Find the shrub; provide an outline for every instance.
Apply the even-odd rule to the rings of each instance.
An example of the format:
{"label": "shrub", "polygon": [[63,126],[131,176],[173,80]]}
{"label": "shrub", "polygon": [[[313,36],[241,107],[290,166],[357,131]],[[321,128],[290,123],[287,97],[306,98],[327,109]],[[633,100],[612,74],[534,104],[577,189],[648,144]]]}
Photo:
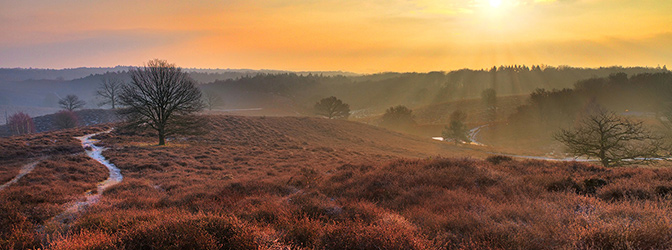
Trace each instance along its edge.
{"label": "shrub", "polygon": [[320,248],[325,249],[431,249],[431,243],[420,234],[411,229],[405,227],[394,223],[384,223],[369,225],[355,222],[353,223],[344,223],[335,225],[328,233],[327,231],[321,240]]}
{"label": "shrub", "polygon": [[606,180],[599,178],[593,178],[589,179],[585,179],[583,183],[585,188],[585,192],[589,194],[595,194],[597,189],[602,187],[608,184]]}
{"label": "shrub", "polygon": [[71,111],[63,110],[58,112],[54,115],[54,116],[52,121],[54,126],[58,129],[65,129],[77,127],[79,123],[79,119],[76,113],[75,113]]}
{"label": "shrub", "polygon": [[116,249],[120,248],[116,245],[119,239],[114,236],[101,232],[82,231],[76,234],[68,236],[62,239],[51,242],[49,246],[49,250],[80,250],[78,249],[84,250],[93,249],[97,250]]}
{"label": "shrub", "polygon": [[509,162],[513,160],[513,158],[508,156],[498,155],[493,155],[495,156],[490,156],[486,158],[486,162],[487,161],[493,164],[497,165],[504,162]]}
{"label": "shrub", "polygon": [[127,249],[218,249],[222,246],[216,242],[218,241],[205,230],[198,227],[192,220],[174,219],[153,224],[146,224],[133,229],[122,238],[122,245]]}
{"label": "shrub", "polygon": [[580,192],[582,191],[581,186],[569,177],[565,179],[555,181],[546,186],[547,191],[559,192],[566,191],[571,191]]}

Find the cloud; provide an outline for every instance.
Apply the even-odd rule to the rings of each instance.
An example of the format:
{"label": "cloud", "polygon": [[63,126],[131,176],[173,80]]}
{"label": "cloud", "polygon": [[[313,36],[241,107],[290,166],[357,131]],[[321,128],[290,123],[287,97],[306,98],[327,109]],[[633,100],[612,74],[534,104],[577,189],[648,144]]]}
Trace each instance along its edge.
{"label": "cloud", "polygon": [[118,60],[114,65],[125,64],[136,64],[140,63],[156,52],[154,56],[158,56],[162,53],[166,53],[163,48],[172,47],[203,35],[201,32],[172,31],[164,32],[153,30],[122,30],[120,31],[100,31],[76,33],[70,34],[71,38],[65,40],[59,39],[33,44],[28,44],[0,47],[0,58],[5,59],[0,63],[0,67],[53,67],[58,68],[66,65],[70,67],[79,66],[91,66],[92,63],[107,66],[111,64],[100,62]]}

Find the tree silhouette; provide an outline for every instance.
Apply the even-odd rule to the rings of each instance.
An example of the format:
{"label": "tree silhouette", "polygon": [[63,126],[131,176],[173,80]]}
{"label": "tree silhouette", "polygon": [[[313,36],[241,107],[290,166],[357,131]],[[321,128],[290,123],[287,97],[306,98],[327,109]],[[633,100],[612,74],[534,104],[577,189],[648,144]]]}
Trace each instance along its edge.
{"label": "tree silhouette", "polygon": [[316,114],[326,117],[330,119],[347,119],[350,114],[350,109],[348,104],[344,103],[339,99],[333,96],[324,98],[315,104],[315,110]]}
{"label": "tree silhouette", "polygon": [[59,100],[58,103],[60,107],[66,110],[71,111],[75,110],[76,109],[82,108],[86,103],[85,101],[79,99],[78,96],[74,95],[67,95],[66,97]]}
{"label": "tree silhouette", "polygon": [[382,117],[381,126],[397,129],[405,129],[415,124],[414,117],[411,110],[406,107],[402,105],[397,106],[388,108]]}
{"label": "tree silhouette", "polygon": [[554,135],[555,139],[561,142],[567,147],[569,152],[577,156],[585,156],[598,158],[604,167],[618,165],[633,164],[652,160],[652,159],[662,157],[659,153],[663,148],[661,138],[652,134],[644,128],[642,122],[635,122],[616,114],[601,107],[595,107],[574,129],[570,130],[563,129]]}
{"label": "tree silhouette", "polygon": [[121,91],[123,85],[122,81],[116,78],[104,78],[101,80],[101,84],[95,94],[103,99],[98,105],[101,106],[106,105],[110,105],[112,109],[116,109],[117,104],[119,101],[119,95]]}
{"label": "tree silhouette", "polygon": [[467,114],[459,110],[457,110],[451,113],[450,120],[450,125],[445,127],[442,133],[444,139],[448,138],[453,140],[456,144],[460,142],[470,142],[468,135],[469,130],[464,123],[467,117]]}
{"label": "tree silhouette", "polygon": [[219,107],[224,106],[224,104],[223,100],[220,95],[215,94],[213,93],[207,92],[202,96],[203,98],[204,105],[209,109],[207,110],[211,110],[215,107]]}
{"label": "tree silhouette", "polygon": [[489,121],[493,121],[496,119],[497,111],[497,94],[495,89],[491,88],[482,91],[481,94],[482,100],[486,108],[486,112],[487,118]]}
{"label": "tree silhouette", "polygon": [[203,109],[202,95],[195,82],[180,68],[163,60],[155,59],[148,62],[146,66],[130,70],[131,83],[123,86],[120,96],[120,103],[126,108],[118,110],[120,114],[126,117],[127,124],[126,128],[137,129],[148,127],[158,132],[159,145],[165,145],[165,137],[177,133],[190,133],[199,129],[202,125],[202,120],[192,114]]}

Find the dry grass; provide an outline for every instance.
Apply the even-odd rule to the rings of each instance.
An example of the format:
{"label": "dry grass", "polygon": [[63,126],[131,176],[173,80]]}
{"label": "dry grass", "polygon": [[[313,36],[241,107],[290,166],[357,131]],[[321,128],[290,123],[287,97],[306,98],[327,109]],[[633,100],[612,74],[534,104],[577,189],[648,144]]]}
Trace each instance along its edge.
{"label": "dry grass", "polygon": [[[156,139],[148,135],[111,133],[100,138],[109,149],[104,154],[123,171],[124,182],[105,191],[102,200],[71,222],[61,235],[45,236],[40,229],[42,221],[62,209],[60,204],[72,200],[103,178],[104,170],[98,169],[82,155],[67,155],[45,161],[17,185],[0,192],[1,248],[96,249],[616,249],[664,249],[672,245],[672,210],[672,169],[634,168],[607,169],[587,164],[513,160],[506,157],[491,157],[484,160],[464,158],[464,152],[449,153],[447,145],[421,142],[415,138],[349,122],[306,118],[264,118],[223,116],[212,118],[214,130],[207,136],[174,138],[173,143],[188,146],[172,147],[145,146],[137,143],[151,143]],[[456,158],[432,157],[437,151]]]}

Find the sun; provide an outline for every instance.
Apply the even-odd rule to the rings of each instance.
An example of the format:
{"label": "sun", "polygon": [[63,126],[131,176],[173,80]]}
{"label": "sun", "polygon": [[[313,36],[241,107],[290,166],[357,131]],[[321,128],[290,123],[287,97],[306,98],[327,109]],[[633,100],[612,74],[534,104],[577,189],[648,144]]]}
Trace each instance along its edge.
{"label": "sun", "polygon": [[489,2],[491,7],[496,8],[500,7],[502,3],[502,0],[490,0]]}

